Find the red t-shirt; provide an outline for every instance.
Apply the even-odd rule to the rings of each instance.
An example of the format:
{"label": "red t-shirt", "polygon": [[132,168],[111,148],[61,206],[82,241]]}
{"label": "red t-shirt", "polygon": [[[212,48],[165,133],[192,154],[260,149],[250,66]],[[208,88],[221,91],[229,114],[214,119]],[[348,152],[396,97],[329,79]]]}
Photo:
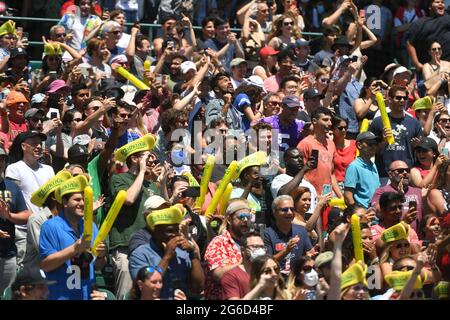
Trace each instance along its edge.
{"label": "red t-shirt", "polygon": [[243,298],[249,291],[249,287],[250,277],[248,273],[244,271],[241,267],[238,266],[226,272],[221,279],[222,295],[222,300],[226,300],[232,297],[236,297]]}
{"label": "red t-shirt", "polygon": [[10,132],[9,136],[9,140],[12,142],[18,134],[22,133],[27,131],[27,126],[25,122],[21,123],[16,123],[10,120],[9,121],[9,132]]}
{"label": "red t-shirt", "polygon": [[351,144],[347,147],[342,149],[340,148],[336,148],[336,152],[334,158],[334,170],[335,176],[338,182],[343,182],[345,179],[345,175],[346,169],[353,160],[355,160],[356,150],[356,140],[349,140]]}

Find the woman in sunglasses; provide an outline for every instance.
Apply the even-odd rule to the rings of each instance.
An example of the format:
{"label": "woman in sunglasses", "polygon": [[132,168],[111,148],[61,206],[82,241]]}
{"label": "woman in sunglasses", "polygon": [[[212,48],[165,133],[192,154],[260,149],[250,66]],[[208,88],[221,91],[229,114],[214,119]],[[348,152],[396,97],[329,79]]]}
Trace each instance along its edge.
{"label": "woman in sunglasses", "polygon": [[292,13],[286,13],[281,15],[278,19],[274,21],[271,34],[270,34],[268,39],[269,41],[268,45],[276,50],[282,50],[288,48],[292,44],[294,44],[296,40],[301,38],[301,33],[296,22],[297,21]]}
{"label": "woman in sunglasses", "polygon": [[314,267],[314,260],[310,257],[304,256],[294,261],[288,280],[287,284],[287,288],[290,292],[294,299],[307,300],[316,300],[316,287],[319,281],[319,276],[317,272]]}
{"label": "woman in sunglasses", "polygon": [[442,45],[438,42],[433,42],[430,47],[428,52],[430,57],[430,61],[424,64],[422,72],[424,80],[426,81],[432,78],[437,76],[438,80],[441,72],[450,72],[450,61],[441,60],[442,54]]}
{"label": "woman in sunglasses", "polygon": [[[150,266],[141,268],[138,272],[129,295],[130,300],[160,300],[160,293],[163,285],[162,276],[162,269],[158,266]],[[187,300],[186,296],[182,290],[176,289],[174,292],[173,300]]]}
{"label": "woman in sunglasses", "polygon": [[432,139],[427,137],[423,137],[420,142],[414,149],[416,161],[416,164],[411,168],[410,175],[411,186],[426,189],[430,186],[434,179],[439,168],[445,160],[445,155],[439,155],[437,143]]}
{"label": "woman in sunglasses", "polygon": [[250,292],[246,295],[246,299],[251,300],[285,300],[289,299],[289,295],[285,288],[285,284],[283,278],[280,273],[280,267],[277,261],[272,256],[267,255],[257,257],[253,260],[252,265],[250,279]]}

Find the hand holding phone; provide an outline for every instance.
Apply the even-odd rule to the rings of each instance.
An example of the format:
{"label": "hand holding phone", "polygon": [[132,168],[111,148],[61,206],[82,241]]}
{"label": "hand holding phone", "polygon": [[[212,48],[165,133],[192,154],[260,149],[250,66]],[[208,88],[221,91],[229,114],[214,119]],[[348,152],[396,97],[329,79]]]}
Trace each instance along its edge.
{"label": "hand holding phone", "polygon": [[311,152],[311,154],[310,159],[313,160],[313,165],[312,163],[311,169],[316,169],[318,165],[318,163],[319,151],[315,149],[314,148]]}

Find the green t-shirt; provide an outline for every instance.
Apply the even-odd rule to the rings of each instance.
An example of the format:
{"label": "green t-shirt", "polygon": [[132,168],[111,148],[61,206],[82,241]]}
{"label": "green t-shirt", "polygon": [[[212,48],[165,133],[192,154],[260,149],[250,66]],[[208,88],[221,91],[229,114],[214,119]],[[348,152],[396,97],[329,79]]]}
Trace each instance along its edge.
{"label": "green t-shirt", "polygon": [[[98,163],[100,158],[100,154],[99,154],[90,161],[88,165],[88,172],[91,178],[90,184],[93,189],[94,199],[94,201],[98,199],[102,193],[101,186],[101,180],[105,172],[105,168],[103,168],[100,172],[98,169]],[[97,210],[96,214],[97,218],[97,225],[99,226],[103,220],[104,219],[103,214],[104,216],[103,207],[101,207]]]}
{"label": "green t-shirt", "polygon": [[[133,204],[130,206],[124,204],[115,221],[109,235],[110,247],[112,249],[123,246],[128,247],[130,236],[136,231],[146,226],[143,213],[143,206],[148,197],[154,195],[160,195],[160,191],[155,183],[144,180],[140,193]],[[110,191],[112,202],[120,190],[127,190],[134,182],[137,176],[127,172],[128,173],[115,174],[111,177],[110,186]]]}

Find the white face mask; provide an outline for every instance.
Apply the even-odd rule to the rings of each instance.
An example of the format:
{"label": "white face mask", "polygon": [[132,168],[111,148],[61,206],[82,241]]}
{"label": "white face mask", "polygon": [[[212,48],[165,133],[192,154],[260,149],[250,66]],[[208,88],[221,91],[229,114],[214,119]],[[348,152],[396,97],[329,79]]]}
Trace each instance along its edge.
{"label": "white face mask", "polygon": [[257,257],[262,256],[266,254],[266,249],[264,248],[258,248],[250,250],[250,255],[249,259],[251,262],[255,260]]}
{"label": "white face mask", "polygon": [[307,286],[312,287],[316,286],[318,284],[319,276],[318,278],[318,274],[313,268],[310,272],[306,273],[305,274],[304,278],[304,282]]}

